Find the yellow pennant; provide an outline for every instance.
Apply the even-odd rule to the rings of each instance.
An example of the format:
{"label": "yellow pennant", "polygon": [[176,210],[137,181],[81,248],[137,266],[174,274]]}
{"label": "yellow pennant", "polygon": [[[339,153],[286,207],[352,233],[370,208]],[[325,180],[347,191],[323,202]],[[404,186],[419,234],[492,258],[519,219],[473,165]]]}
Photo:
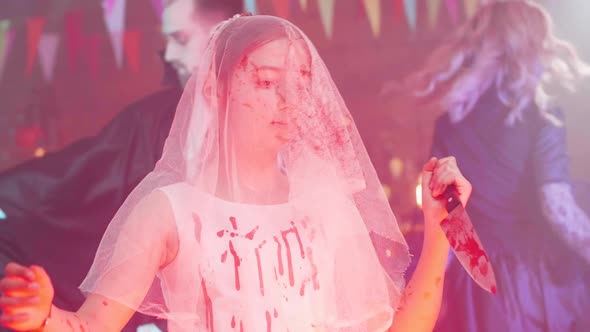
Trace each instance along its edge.
{"label": "yellow pennant", "polygon": [[326,36],[331,40],[333,32],[333,28],[334,6],[335,0],[317,0],[320,13],[321,20]]}

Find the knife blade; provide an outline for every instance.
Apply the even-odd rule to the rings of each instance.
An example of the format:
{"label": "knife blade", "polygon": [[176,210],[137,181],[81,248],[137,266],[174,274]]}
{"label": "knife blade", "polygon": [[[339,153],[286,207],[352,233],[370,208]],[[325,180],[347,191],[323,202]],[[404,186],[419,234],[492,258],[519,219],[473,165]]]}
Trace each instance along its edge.
{"label": "knife blade", "polygon": [[443,195],[445,199],[445,207],[448,213],[447,217],[441,221],[440,225],[454,252],[458,260],[476,283],[485,290],[495,295],[497,290],[495,276],[492,265],[474,228],[470,218],[458,197],[454,186],[449,186]]}

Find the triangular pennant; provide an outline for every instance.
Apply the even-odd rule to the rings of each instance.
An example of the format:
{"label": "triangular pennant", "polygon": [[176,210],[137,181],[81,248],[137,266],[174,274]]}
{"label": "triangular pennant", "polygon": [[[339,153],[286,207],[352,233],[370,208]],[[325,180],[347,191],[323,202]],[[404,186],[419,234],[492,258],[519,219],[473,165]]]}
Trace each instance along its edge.
{"label": "triangular pennant", "polygon": [[249,12],[253,14],[255,14],[257,13],[256,0],[244,0],[244,10],[245,12]]}
{"label": "triangular pennant", "polygon": [[405,12],[404,0],[393,0],[393,19],[395,23],[405,25],[407,21],[406,17]]}
{"label": "triangular pennant", "polygon": [[381,0],[363,0],[365,11],[369,20],[374,37],[378,37],[380,33],[381,23],[381,11],[380,4]]}
{"label": "triangular pennant", "polygon": [[404,4],[405,12],[409,26],[414,31],[416,30],[417,20],[417,8],[416,1],[414,0],[404,0]]}
{"label": "triangular pennant", "polygon": [[288,18],[290,13],[290,5],[289,0],[272,0],[272,3],[276,16],[283,18]]}
{"label": "triangular pennant", "polygon": [[44,27],[46,20],[44,17],[33,17],[27,19],[27,33],[28,37],[27,39],[28,49],[26,67],[25,72],[26,76],[30,76],[32,74],[34,66],[36,62],[37,55],[40,37]]}
{"label": "triangular pennant", "polygon": [[119,32],[124,31],[125,22],[125,18],[126,0],[113,0],[111,11],[105,9],[103,12],[106,27],[109,32]]}
{"label": "triangular pennant", "polygon": [[109,37],[110,37],[112,47],[115,59],[116,64],[119,69],[122,68],[123,62],[123,57],[124,49],[123,45],[124,41],[124,32],[120,31],[115,31],[110,33]]}
{"label": "triangular pennant", "polygon": [[334,0],[322,0],[317,2],[319,8],[321,21],[326,35],[328,39],[332,39],[333,28],[334,6]]}
{"label": "triangular pennant", "polygon": [[118,1],[116,0],[103,0],[102,6],[103,4],[103,10],[108,13],[110,14],[112,12],[114,5],[115,1]]}
{"label": "triangular pennant", "polygon": [[8,60],[8,57],[12,48],[14,37],[15,36],[14,31],[10,30],[10,22],[7,20],[2,20],[0,23],[0,79],[2,76],[4,67]]}
{"label": "triangular pennant", "polygon": [[[3,20],[0,20],[0,38],[4,38],[4,34],[7,32],[10,27],[10,21],[7,19]],[[0,43],[0,47],[2,47],[2,45],[4,44]]]}
{"label": "triangular pennant", "polygon": [[356,0],[357,5],[356,6],[356,18],[359,19],[363,19],[367,16],[364,7],[364,0]]}
{"label": "triangular pennant", "polygon": [[67,42],[69,66],[71,70],[76,70],[79,52],[80,52],[82,40],[81,26],[82,18],[82,13],[79,11],[75,11],[65,14],[65,25]]}
{"label": "triangular pennant", "polygon": [[456,0],[445,0],[450,19],[453,24],[457,24],[459,19],[458,16],[458,9]]}
{"label": "triangular pennant", "polygon": [[55,33],[46,33],[41,36],[39,43],[39,58],[42,72],[45,80],[49,82],[53,80],[53,72],[54,72],[57,47],[59,40],[59,34]]}
{"label": "triangular pennant", "polygon": [[85,46],[85,56],[91,78],[96,79],[98,75],[99,48],[100,45],[101,35],[95,33],[86,37],[84,42]]}
{"label": "triangular pennant", "polygon": [[427,6],[428,14],[428,19],[430,27],[431,28],[432,28],[436,27],[439,15],[441,0],[428,0]]}
{"label": "triangular pennant", "polygon": [[299,3],[300,7],[303,11],[307,11],[308,1],[309,0],[299,0]]}
{"label": "triangular pennant", "polygon": [[474,15],[477,10],[479,4],[479,0],[464,0],[464,6],[465,14],[467,18],[470,18]]}
{"label": "triangular pennant", "polygon": [[140,66],[140,38],[141,36],[139,31],[126,31],[124,40],[125,48],[125,52],[127,64],[131,67],[132,71],[136,73],[139,72]]}
{"label": "triangular pennant", "polygon": [[152,6],[159,20],[160,19],[161,21],[164,6],[163,4],[163,0],[151,0]]}

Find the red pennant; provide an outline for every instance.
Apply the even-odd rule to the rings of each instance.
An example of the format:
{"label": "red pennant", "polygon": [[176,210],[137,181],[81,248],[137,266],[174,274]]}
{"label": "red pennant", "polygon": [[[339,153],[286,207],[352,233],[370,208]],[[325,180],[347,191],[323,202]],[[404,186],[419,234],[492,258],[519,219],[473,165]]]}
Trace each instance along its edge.
{"label": "red pennant", "polygon": [[367,16],[366,15],[366,14],[364,6],[364,0],[357,0],[356,11],[356,18],[358,19],[362,19]]}
{"label": "red pennant", "polygon": [[404,0],[393,0],[393,15],[394,23],[406,26],[408,24],[405,13],[405,7]]}
{"label": "red pennant", "polygon": [[25,72],[26,76],[30,76],[32,74],[33,68],[36,62],[38,50],[39,42],[44,26],[46,21],[44,17],[27,18],[28,50],[26,68]]}
{"label": "red pennant", "polygon": [[124,38],[124,50],[126,58],[127,64],[131,67],[132,71],[136,73],[139,72],[140,64],[140,37],[141,35],[139,31],[126,31]]}
{"label": "red pennant", "polygon": [[289,0],[272,0],[272,4],[276,15],[282,18],[288,18],[290,13],[290,5]]}
{"label": "red pennant", "polygon": [[78,11],[73,11],[65,14],[65,25],[67,42],[68,52],[69,66],[71,70],[75,70],[77,66],[78,58],[81,47],[83,41],[82,36],[81,26],[82,18],[82,12]]}

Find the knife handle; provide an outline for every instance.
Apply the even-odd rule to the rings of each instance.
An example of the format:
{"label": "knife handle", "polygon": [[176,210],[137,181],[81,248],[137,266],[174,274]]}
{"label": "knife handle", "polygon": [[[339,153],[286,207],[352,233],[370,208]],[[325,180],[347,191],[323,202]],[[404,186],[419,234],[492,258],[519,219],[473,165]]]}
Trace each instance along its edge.
{"label": "knife handle", "polygon": [[445,207],[448,213],[449,213],[459,205],[461,204],[461,202],[457,194],[456,187],[453,185],[449,185],[451,186],[448,186],[443,194],[443,196],[445,200]]}

